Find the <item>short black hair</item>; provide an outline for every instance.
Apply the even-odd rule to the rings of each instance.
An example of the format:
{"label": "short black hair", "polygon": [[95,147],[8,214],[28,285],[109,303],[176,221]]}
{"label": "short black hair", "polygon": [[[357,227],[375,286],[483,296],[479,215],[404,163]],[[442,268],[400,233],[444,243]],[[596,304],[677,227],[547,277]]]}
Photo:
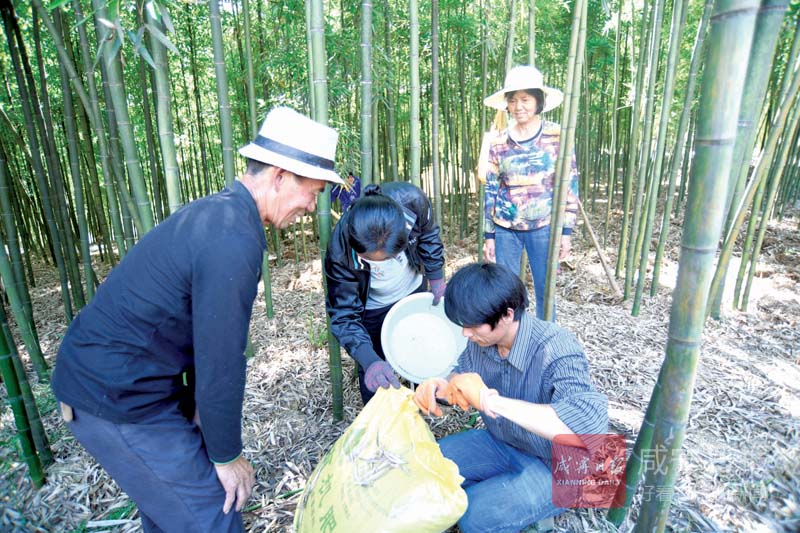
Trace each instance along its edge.
{"label": "short black hair", "polygon": [[246,163],[246,171],[245,173],[252,176],[256,176],[260,173],[268,168],[274,166],[254,159],[247,158]]}
{"label": "short black hair", "polygon": [[[545,105],[545,95],[543,89],[522,89],[521,91],[535,98],[537,102],[537,106],[536,113],[537,115],[542,113]],[[518,91],[508,91],[504,95],[506,102]]]}
{"label": "short black hair", "polygon": [[470,264],[461,268],[449,281],[445,293],[445,312],[451,321],[463,327],[473,327],[488,323],[493,329],[510,308],[514,310],[514,320],[518,321],[524,313],[528,303],[527,291],[521,279],[507,267],[496,263],[481,262]]}
{"label": "short black hair", "polygon": [[408,237],[405,217],[399,204],[387,196],[379,194],[362,197],[357,200],[349,210],[347,233],[349,242],[356,253],[370,253],[383,250],[388,256],[395,256],[406,248]]}

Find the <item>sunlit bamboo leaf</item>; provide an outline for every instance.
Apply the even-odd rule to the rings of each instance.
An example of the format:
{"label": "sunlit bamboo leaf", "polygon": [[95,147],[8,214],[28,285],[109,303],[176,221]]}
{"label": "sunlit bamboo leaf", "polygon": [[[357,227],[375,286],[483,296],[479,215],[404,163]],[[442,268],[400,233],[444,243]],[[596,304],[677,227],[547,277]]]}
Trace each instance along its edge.
{"label": "sunlit bamboo leaf", "polygon": [[156,27],[151,24],[145,24],[148,31],[161,42],[164,46],[175,54],[179,54],[178,50],[165,34]]}

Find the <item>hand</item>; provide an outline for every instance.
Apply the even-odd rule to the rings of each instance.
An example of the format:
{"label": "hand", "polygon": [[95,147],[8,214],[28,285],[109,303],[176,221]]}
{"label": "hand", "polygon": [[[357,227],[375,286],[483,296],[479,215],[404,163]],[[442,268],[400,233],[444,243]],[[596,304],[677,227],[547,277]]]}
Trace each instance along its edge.
{"label": "hand", "polygon": [[488,389],[479,374],[475,373],[454,374],[451,378],[450,377],[447,398],[449,403],[457,405],[466,411],[472,406],[481,411],[481,391]]}
{"label": "hand", "polygon": [[445,293],[446,288],[446,284],[444,279],[430,279],[431,290],[434,296],[433,301],[433,306],[438,305]]}
{"label": "hand", "polygon": [[373,392],[382,387],[387,388],[391,386],[395,388],[400,388],[400,383],[389,363],[382,360],[371,363],[365,373],[365,384],[369,391]]}
{"label": "hand", "polygon": [[495,247],[495,239],[485,239],[483,247],[483,256],[485,261],[492,262],[496,262]]}
{"label": "hand", "polygon": [[570,255],[571,249],[571,235],[561,235],[561,243],[560,247],[559,260],[564,260]]}
{"label": "hand", "polygon": [[255,481],[253,469],[249,461],[248,461],[241,456],[232,462],[225,464],[215,464],[216,474],[226,493],[226,496],[223,507],[223,511],[226,515],[230,511],[233,504],[236,504],[235,511],[240,512],[251,493]]}
{"label": "hand", "polygon": [[436,400],[437,397],[443,399],[447,398],[448,383],[445,379],[439,378],[430,378],[422,383],[416,388],[414,396],[414,402],[425,415],[442,416],[442,412]]}

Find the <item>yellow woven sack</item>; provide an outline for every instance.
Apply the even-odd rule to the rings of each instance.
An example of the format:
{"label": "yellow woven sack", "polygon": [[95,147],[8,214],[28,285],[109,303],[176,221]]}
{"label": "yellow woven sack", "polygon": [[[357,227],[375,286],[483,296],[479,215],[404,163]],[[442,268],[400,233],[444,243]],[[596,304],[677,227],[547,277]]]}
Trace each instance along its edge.
{"label": "yellow woven sack", "polygon": [[381,388],[317,466],[309,479],[295,514],[294,525],[296,533],[407,532],[411,533],[440,532],[455,524],[467,508],[467,495],[460,486],[463,480],[455,463],[445,458],[413,401],[413,394],[408,388],[394,389]]}

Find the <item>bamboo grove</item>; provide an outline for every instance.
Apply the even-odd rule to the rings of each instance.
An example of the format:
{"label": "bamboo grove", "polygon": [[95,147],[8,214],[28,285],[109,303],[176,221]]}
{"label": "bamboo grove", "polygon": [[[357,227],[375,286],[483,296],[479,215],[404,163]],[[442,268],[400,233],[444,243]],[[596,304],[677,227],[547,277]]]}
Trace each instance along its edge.
{"label": "bamboo grove", "polygon": [[[58,272],[63,317],[67,324],[94,294],[100,265],[111,268],[141,236],[183,204],[221,189],[244,169],[233,150],[249,141],[267,110],[283,103],[339,130],[338,171],[360,174],[364,183],[404,179],[421,185],[433,199],[436,215],[449,242],[480,239],[481,196],[476,171],[481,140],[492,119],[481,100],[499,86],[511,65],[534,63],[545,75],[545,84],[564,89],[566,102],[547,118],[562,123],[562,136],[577,153],[586,232],[616,261],[608,275],[617,279],[634,316],[640,312],[642,299],[657,292],[668,241],[683,228],[683,246],[665,362],[628,467],[628,502],[642,474],[639,454],[685,423],[704,318],[721,316],[725,279],[735,280],[733,306],[746,310],[768,223],[800,202],[799,3],[786,0],[579,0],[556,2],[541,0],[365,0],[357,2],[310,0],[148,0],[0,0],[5,45],[0,52],[4,84],[0,98],[0,268],[5,307],[1,306],[0,366],[34,484],[44,482],[43,466],[52,460],[26,372],[28,361],[42,383],[49,372],[39,344],[29,291],[39,283],[34,266],[44,263]],[[338,212],[322,194],[317,212],[284,231],[269,230],[270,254],[263,259],[268,316],[272,315],[269,272],[319,257]],[[335,415],[341,416],[341,362],[335,340],[329,335]],[[657,509],[644,506],[640,524],[662,530],[668,502]],[[549,265],[548,302],[553,302],[556,263]],[[671,467],[666,479],[647,479],[672,486],[676,470]],[[733,256],[739,257],[737,275],[727,276]],[[625,509],[613,511],[608,519],[620,523]]]}

